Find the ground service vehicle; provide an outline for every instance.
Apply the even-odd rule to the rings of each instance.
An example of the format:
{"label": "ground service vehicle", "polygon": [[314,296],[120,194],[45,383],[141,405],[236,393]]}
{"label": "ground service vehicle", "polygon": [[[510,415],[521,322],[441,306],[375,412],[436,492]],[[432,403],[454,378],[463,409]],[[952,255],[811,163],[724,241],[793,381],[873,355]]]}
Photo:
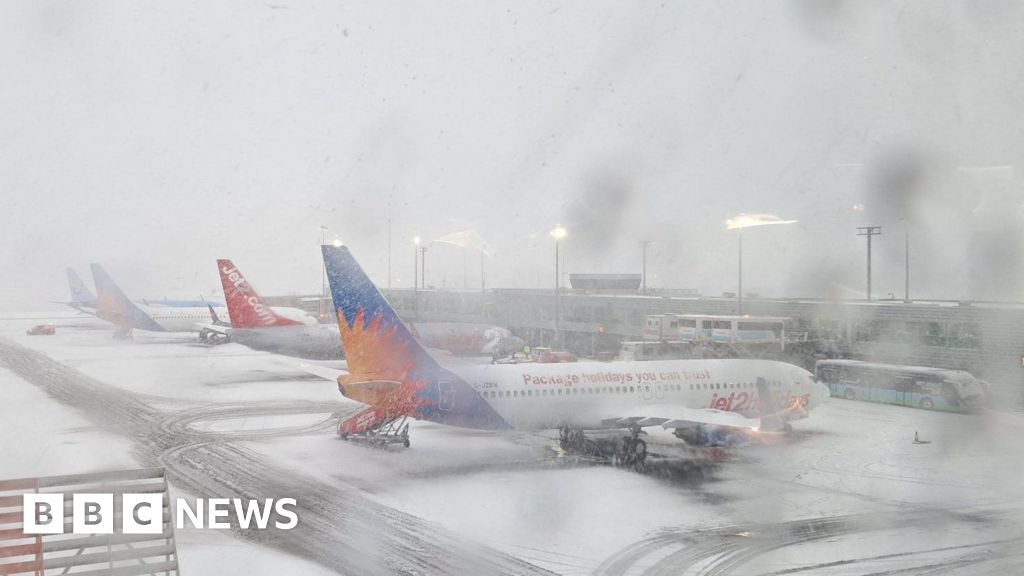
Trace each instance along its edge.
{"label": "ground service vehicle", "polygon": [[827,385],[833,397],[957,412],[967,412],[982,406],[987,402],[988,384],[963,371],[928,367],[879,364],[853,360],[823,360],[816,363],[815,372],[817,381]]}

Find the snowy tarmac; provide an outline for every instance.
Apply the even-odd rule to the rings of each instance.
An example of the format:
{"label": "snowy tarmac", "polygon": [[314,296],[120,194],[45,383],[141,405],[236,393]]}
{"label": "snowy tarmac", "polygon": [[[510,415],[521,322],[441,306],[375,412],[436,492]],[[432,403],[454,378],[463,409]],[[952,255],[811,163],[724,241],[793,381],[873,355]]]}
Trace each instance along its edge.
{"label": "snowy tarmac", "polygon": [[[179,543],[183,573],[504,574],[701,575],[818,574],[1024,574],[1024,494],[1023,417],[1009,411],[970,416],[833,400],[799,423],[787,444],[741,449],[705,478],[676,481],[605,467],[568,462],[551,451],[553,434],[492,433],[413,423],[411,449],[376,450],[335,439],[334,419],[357,408],[330,382],[308,377],[296,359],[256,352],[235,344],[207,347],[186,335],[138,334],[134,341],[115,341],[103,322],[55,309],[0,318],[0,415],[3,451],[0,478],[85,472],[159,464],[167,467],[174,491],[197,496],[298,497],[301,528],[262,539],[229,532],[182,531]],[[58,325],[56,336],[28,337],[23,330],[46,319]],[[914,431],[931,444],[913,444]]]}

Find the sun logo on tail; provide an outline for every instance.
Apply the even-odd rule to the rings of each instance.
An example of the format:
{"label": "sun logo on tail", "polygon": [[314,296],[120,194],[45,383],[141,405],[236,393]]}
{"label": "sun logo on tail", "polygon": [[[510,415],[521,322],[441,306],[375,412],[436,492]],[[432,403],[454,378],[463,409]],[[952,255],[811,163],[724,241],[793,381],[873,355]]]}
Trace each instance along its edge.
{"label": "sun logo on tail", "polygon": [[398,326],[387,326],[382,323],[383,315],[379,310],[367,324],[364,309],[360,306],[350,327],[342,310],[338,309],[339,328],[347,362],[349,374],[341,376],[338,380],[346,396],[371,405],[384,408],[390,413],[417,415],[421,408],[436,405],[435,401],[417,394],[428,386],[429,380],[416,377],[412,372],[416,364],[416,352],[408,342],[400,336]]}

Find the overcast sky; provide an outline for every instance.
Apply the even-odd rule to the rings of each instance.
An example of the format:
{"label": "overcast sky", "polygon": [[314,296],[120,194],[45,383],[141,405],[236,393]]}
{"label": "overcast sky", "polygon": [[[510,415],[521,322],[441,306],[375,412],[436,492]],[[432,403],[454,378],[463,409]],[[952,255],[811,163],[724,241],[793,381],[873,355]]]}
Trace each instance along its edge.
{"label": "overcast sky", "polygon": [[[745,235],[745,288],[765,295],[812,296],[863,290],[864,244],[854,227],[880,223],[884,234],[875,240],[875,294],[903,293],[904,227],[911,222],[912,290],[918,297],[1023,299],[1020,162],[1024,148],[1024,9],[1016,2],[713,1],[699,2],[296,2],[152,2],[8,0],[0,10],[0,185],[4,218],[0,233],[1,295],[8,301],[65,298],[63,267],[98,261],[138,297],[180,292],[219,293],[214,258],[230,257],[267,294],[318,290],[320,225],[347,244],[377,282],[386,283],[386,221],[392,219],[392,284],[411,285],[414,234],[430,238],[472,227],[489,243],[488,286],[549,287],[554,257],[548,230],[560,222],[569,229],[563,248],[568,272],[639,272],[639,240],[648,238],[652,287],[691,287],[710,295],[736,289],[736,233],[725,231],[724,220],[742,212],[769,212],[801,223],[751,230]],[[428,251],[428,284],[478,287],[479,259],[439,245]]]}

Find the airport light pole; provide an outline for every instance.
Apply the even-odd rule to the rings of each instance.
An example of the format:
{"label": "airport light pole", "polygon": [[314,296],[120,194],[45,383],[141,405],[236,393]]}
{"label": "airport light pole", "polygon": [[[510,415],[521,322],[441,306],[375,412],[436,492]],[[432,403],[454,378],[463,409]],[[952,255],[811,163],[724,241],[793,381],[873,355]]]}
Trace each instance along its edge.
{"label": "airport light pole", "polygon": [[642,280],[641,295],[647,295],[647,248],[654,242],[650,240],[642,240],[639,242],[642,252]]}
{"label": "airport light pole", "polygon": [[419,250],[421,254],[421,288],[425,290],[426,286],[425,259],[427,251],[428,245],[419,246]]}
{"label": "airport light pole", "polygon": [[[322,291],[319,303],[319,321],[323,321],[325,316],[324,309],[324,302],[326,298],[326,267],[325,263],[321,262],[322,279],[321,286]],[[321,239],[321,246],[326,245],[326,232],[329,228],[322,224],[319,228],[320,228],[322,236]]]}
{"label": "airport light pole", "polygon": [[741,227],[738,233],[738,279],[737,302],[737,315],[743,315],[743,294],[742,273],[743,269],[742,262],[742,245],[743,231]]}
{"label": "airport light pole", "polygon": [[387,221],[386,234],[387,234],[386,243],[386,256],[387,278],[387,288],[389,292],[391,289],[391,220],[390,217]]}
{"label": "airport light pole", "polygon": [[738,230],[738,279],[737,302],[737,315],[743,315],[742,253],[742,247],[743,229],[753,227],[771,225],[781,225],[797,223],[797,220],[783,220],[777,216],[769,214],[743,214],[726,220],[726,226],[727,230]]}
{"label": "airport light pole", "polygon": [[910,225],[907,221],[905,231],[905,296],[904,300],[906,303],[910,303],[909,286],[910,263],[909,258],[909,231]]}
{"label": "airport light pole", "polygon": [[866,295],[867,301],[872,301],[872,295],[871,268],[872,260],[871,255],[872,237],[881,234],[882,230],[881,226],[869,226],[865,227],[857,227],[858,232],[857,236],[865,236],[867,239],[867,260]]}
{"label": "airport light pole", "polygon": [[567,236],[567,230],[560,225],[556,225],[556,227],[550,231],[550,235],[554,238],[555,242],[555,310],[554,323],[555,329],[554,340],[556,347],[560,339],[560,281],[559,258],[559,242]]}
{"label": "airport light pole", "polygon": [[417,235],[413,237],[412,241],[414,245],[414,281],[413,285],[414,293],[414,312],[413,317],[418,320],[418,286],[419,282],[418,278],[419,264],[419,247],[421,243],[421,237]]}

